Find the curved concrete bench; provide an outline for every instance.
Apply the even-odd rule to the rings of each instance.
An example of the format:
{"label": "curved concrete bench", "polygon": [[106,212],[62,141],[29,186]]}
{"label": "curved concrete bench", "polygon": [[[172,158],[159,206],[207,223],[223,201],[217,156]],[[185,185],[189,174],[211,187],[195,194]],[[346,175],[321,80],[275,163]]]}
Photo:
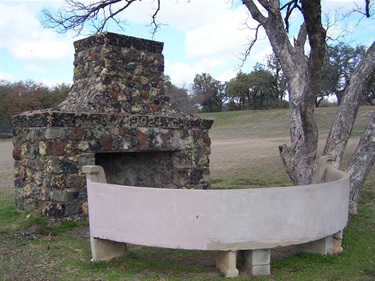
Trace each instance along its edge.
{"label": "curved concrete bench", "polygon": [[341,232],[348,222],[349,179],[348,175],[326,164],[327,158],[322,158],[314,182],[322,182],[310,185],[268,188],[220,190],[203,190],[169,189],[125,186],[106,183],[103,169],[99,166],[84,166],[83,170],[87,175],[90,232],[93,261],[105,260],[124,255],[126,251],[126,243],[141,245],[179,249],[212,250],[220,251],[217,266],[228,277],[238,276],[236,265],[236,252],[242,250],[244,267],[254,275],[266,275],[270,273],[270,249],[278,246],[301,245],[301,251],[317,252],[323,254],[341,252]]}

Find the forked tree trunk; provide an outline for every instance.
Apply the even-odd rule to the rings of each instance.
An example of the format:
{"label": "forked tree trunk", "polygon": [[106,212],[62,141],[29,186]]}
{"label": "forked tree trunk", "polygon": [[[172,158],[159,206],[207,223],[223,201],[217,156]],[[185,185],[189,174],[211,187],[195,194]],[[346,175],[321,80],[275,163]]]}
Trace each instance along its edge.
{"label": "forked tree trunk", "polygon": [[[253,0],[242,0],[251,13],[252,17],[262,25],[266,32],[274,52],[280,63],[283,71],[288,80],[290,108],[290,128],[291,142],[289,146],[285,144],[279,147],[281,156],[284,162],[288,175],[296,185],[311,183],[315,172],[318,137],[318,132],[314,117],[315,100],[316,92],[319,88],[321,70],[325,53],[325,31],[321,23],[321,8],[320,1],[312,0],[290,1],[285,5],[298,5],[298,2],[302,4],[301,9],[305,19],[293,47],[286,32],[280,10],[280,1],[272,1],[260,0],[256,2],[262,6],[262,11]],[[375,74],[375,48],[374,43],[369,49],[362,60],[353,73],[334,121],[323,154],[333,154],[336,158],[335,166],[338,167],[340,163],[358,111],[361,96],[367,85],[369,80]],[[374,138],[373,119],[358,147],[349,165],[348,170],[352,178],[351,199],[355,207],[361,185],[373,163]],[[310,53],[308,59],[305,55],[304,50],[307,34],[310,46]]]}
{"label": "forked tree trunk", "polygon": [[[301,28],[293,47],[288,37],[280,10],[280,5],[279,1],[258,1],[268,13],[261,12],[254,1],[244,0],[243,2],[251,13],[252,17],[262,25],[266,32],[273,49],[289,82],[290,120],[290,129],[291,143],[289,146],[285,144],[279,147],[281,156],[283,160],[288,174],[294,184],[298,185],[311,183],[315,172],[316,162],[316,155],[318,139],[318,132],[314,115],[316,86],[320,84],[320,74],[325,52],[325,31],[321,24],[321,10],[320,1],[302,0],[302,8],[305,21]],[[309,57],[305,56],[304,49],[307,35],[311,49]]]}
{"label": "forked tree trunk", "polygon": [[304,44],[298,46],[305,31],[309,39],[310,49],[309,59],[305,60],[306,65],[305,68],[301,59],[296,65],[301,67],[294,68],[292,73],[297,79],[290,84],[290,103],[291,125],[290,129],[291,137],[291,146],[284,145],[279,147],[281,156],[286,167],[288,175],[296,185],[307,184],[311,184],[316,168],[316,157],[318,141],[318,131],[314,115],[316,91],[320,84],[320,79],[323,60],[325,53],[325,42],[326,32],[321,23],[321,7],[319,1],[314,1],[302,0],[302,11],[304,18],[304,23],[306,30],[302,27],[295,46],[295,50],[302,56]]}

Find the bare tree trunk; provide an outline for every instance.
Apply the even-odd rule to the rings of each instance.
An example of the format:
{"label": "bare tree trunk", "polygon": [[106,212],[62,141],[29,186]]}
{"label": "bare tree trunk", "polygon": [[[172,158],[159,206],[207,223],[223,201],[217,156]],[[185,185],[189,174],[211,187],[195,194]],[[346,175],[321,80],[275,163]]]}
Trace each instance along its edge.
{"label": "bare tree trunk", "polygon": [[349,84],[345,91],[342,101],[334,120],[322,155],[332,155],[336,157],[334,165],[337,169],[340,164],[356,118],[363,92],[365,91],[370,80],[375,75],[375,41],[368,50],[361,61],[355,69],[349,81]]}
{"label": "bare tree trunk", "polygon": [[[302,105],[302,101],[298,98],[294,99],[290,98],[290,129],[291,143],[289,146],[285,144],[279,147],[280,153],[288,174],[294,184],[299,185],[311,183],[316,167],[316,160],[317,142],[318,134],[315,123],[315,119],[310,119],[311,115],[306,114],[306,108]],[[311,126],[309,130],[305,130],[303,126]],[[306,84],[301,81],[301,85]]]}
{"label": "bare tree trunk", "polygon": [[[279,147],[281,156],[287,169],[288,174],[295,184],[299,185],[311,183],[315,172],[316,164],[316,156],[318,140],[318,131],[314,115],[315,105],[316,88],[320,83],[321,70],[325,51],[325,31],[321,23],[321,7],[319,1],[301,1],[305,22],[300,31],[296,44],[294,48],[296,52],[296,64],[297,68],[293,69],[293,74],[294,78],[288,80],[293,81],[290,85],[291,134],[291,147],[283,145]],[[307,33],[311,49],[308,59],[304,58],[303,48],[305,39]]]}
{"label": "bare tree trunk", "polygon": [[[279,147],[281,156],[285,165],[288,174],[291,179],[296,185],[307,184],[311,183],[315,171],[316,163],[316,155],[318,139],[318,132],[314,116],[316,86],[320,83],[320,73],[325,51],[325,31],[321,24],[321,13],[320,1],[302,1],[302,8],[305,19],[305,23],[301,27],[298,36],[293,47],[289,40],[280,11],[280,2],[259,0],[260,5],[267,11],[267,15],[263,14],[258,8],[254,1],[244,0],[243,2],[251,13],[252,17],[262,25],[266,32],[274,52],[279,60],[284,73],[288,80],[289,84],[290,118],[290,129],[291,143],[289,146],[285,144]],[[304,47],[308,35],[311,49],[309,58],[304,54]]]}
{"label": "bare tree trunk", "polygon": [[351,178],[350,189],[350,195],[349,212],[353,214],[357,214],[357,202],[360,194],[361,188],[367,176],[375,162],[375,110],[368,124],[367,128],[358,145],[356,150],[351,159],[346,170],[350,174]]}

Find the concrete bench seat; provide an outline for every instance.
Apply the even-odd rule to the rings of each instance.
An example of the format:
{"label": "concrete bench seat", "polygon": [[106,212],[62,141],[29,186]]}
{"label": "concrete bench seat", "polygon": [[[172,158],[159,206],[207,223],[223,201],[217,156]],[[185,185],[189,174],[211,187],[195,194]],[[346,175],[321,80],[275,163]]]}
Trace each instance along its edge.
{"label": "concrete bench seat", "polygon": [[248,189],[212,190],[171,189],[127,186],[106,183],[104,172],[100,166],[84,166],[83,170],[87,178],[91,245],[93,261],[108,260],[126,254],[126,243],[146,246],[178,249],[211,250],[219,251],[217,266],[228,278],[238,276],[237,261],[237,253],[241,251],[243,267],[255,275],[270,275],[270,249],[280,246],[301,245],[301,252],[336,253],[341,251],[341,234],[348,221],[349,179],[347,174],[336,169],[326,163],[328,158],[323,158],[320,162],[313,185]]}

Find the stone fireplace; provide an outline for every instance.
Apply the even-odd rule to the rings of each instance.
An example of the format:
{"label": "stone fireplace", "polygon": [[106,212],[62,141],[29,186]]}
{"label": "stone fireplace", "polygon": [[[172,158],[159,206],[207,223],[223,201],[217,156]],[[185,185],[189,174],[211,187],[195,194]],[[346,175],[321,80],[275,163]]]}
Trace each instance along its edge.
{"label": "stone fireplace", "polygon": [[125,185],[164,188],[189,188],[204,189],[210,187],[209,169],[210,139],[208,133],[213,121],[180,112],[172,107],[164,91],[164,58],[162,54],[163,43],[106,32],[75,42],[74,83],[66,100],[56,107],[44,110],[27,112],[12,117],[14,132],[13,141],[14,145],[16,205],[19,210],[37,210],[52,218],[77,217],[87,215],[87,198],[85,177],[82,173],[82,165],[103,165],[109,183]]}

